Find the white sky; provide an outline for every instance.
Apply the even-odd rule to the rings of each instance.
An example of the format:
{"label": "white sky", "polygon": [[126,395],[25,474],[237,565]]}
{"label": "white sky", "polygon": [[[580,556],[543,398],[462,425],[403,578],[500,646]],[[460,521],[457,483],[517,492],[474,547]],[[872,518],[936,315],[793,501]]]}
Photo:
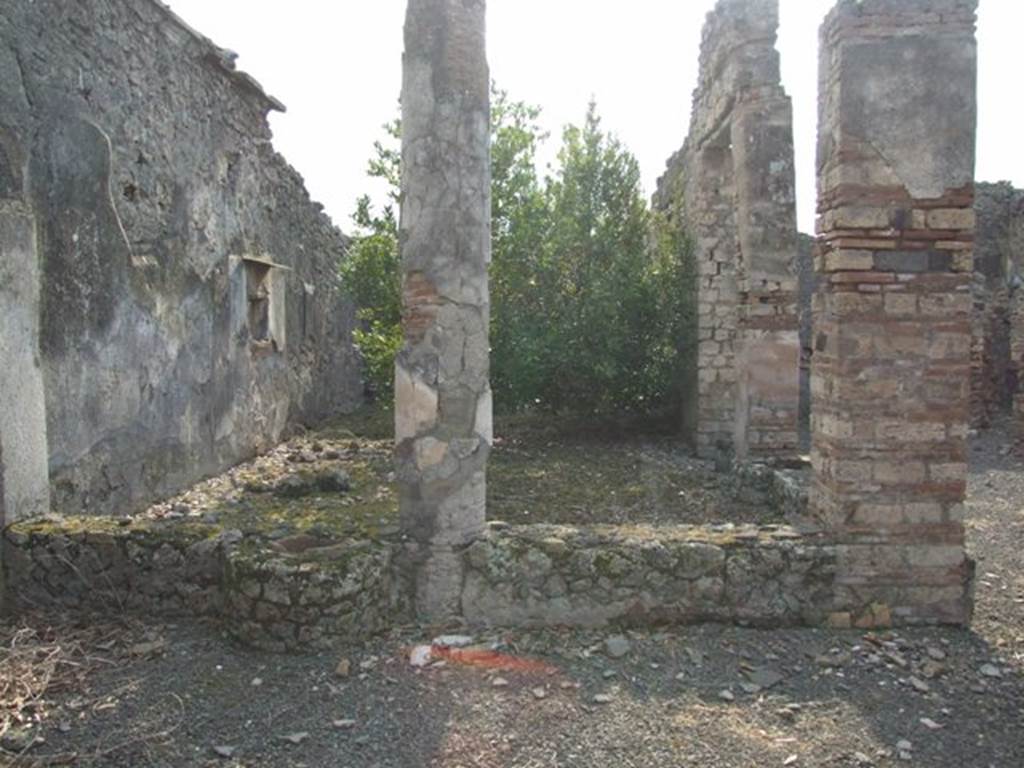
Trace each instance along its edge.
{"label": "white sky", "polygon": [[[239,65],[288,106],[288,113],[271,117],[276,146],[305,177],[308,188],[344,230],[350,230],[355,197],[370,189],[364,172],[374,141],[382,136],[381,125],[395,116],[400,89],[404,0],[168,0],[175,12],[219,45],[240,53]],[[488,40],[492,78],[514,98],[541,105],[553,155],[564,123],[581,121],[591,94],[596,97],[605,128],[617,134],[639,159],[647,193],[651,193],[668,157],[682,145],[687,129],[703,19],[715,0],[489,0]],[[979,87],[978,180],[1008,180],[1024,188],[1024,158],[1020,126],[1024,122],[1018,64],[1020,30],[1024,28],[1023,0],[981,0],[979,15]],[[835,0],[781,0],[780,47],[785,87],[794,100],[800,230],[813,232],[817,67],[817,27]]]}

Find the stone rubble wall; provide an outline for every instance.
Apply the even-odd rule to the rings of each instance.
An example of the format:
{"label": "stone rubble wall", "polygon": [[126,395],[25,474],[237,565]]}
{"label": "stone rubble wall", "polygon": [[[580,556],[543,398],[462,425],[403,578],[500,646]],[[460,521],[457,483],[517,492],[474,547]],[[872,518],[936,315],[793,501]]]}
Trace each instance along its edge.
{"label": "stone rubble wall", "polygon": [[808,489],[810,482],[810,465],[801,461],[789,466],[779,467],[761,463],[735,462],[732,468],[732,472],[738,483],[764,495],[770,507],[779,511],[788,524],[802,531],[812,530],[817,527],[808,514],[809,498]]}
{"label": "stone rubble wall", "polygon": [[389,627],[399,604],[391,595],[392,546],[386,542],[364,541],[327,549],[300,561],[248,545],[237,531],[218,532],[208,526],[158,523],[122,526],[116,521],[98,518],[84,524],[72,521],[15,524],[4,538],[4,566],[11,591],[20,606],[53,607],[108,615],[126,612],[157,617],[221,618],[228,633],[253,646],[277,652],[328,648],[340,642],[353,641]]}
{"label": "stone rubble wall", "polygon": [[32,606],[58,605],[71,609],[115,613],[124,611],[143,612],[154,616],[175,615],[206,616],[219,615],[224,605],[221,589],[224,542],[202,531],[179,528],[122,527],[111,521],[83,527],[70,522],[65,524],[47,523],[16,525],[9,529],[4,540],[4,566],[12,593],[20,604]]}
{"label": "stone rubble wall", "polygon": [[376,542],[364,541],[330,549],[311,561],[291,562],[286,558],[265,556],[257,553],[232,553],[226,560],[223,619],[235,637],[255,647],[273,651],[288,651],[312,648],[329,648],[341,641],[354,640],[382,632],[393,625],[398,610],[392,594],[394,552],[391,546]]}
{"label": "stone rubble wall", "polygon": [[810,511],[838,550],[837,598],[856,620],[870,614],[903,623],[970,622],[973,566],[965,551],[964,532],[970,368],[974,214],[974,118],[976,111],[975,0],[841,0],[822,26],[819,147],[819,242],[815,268],[821,277],[814,301],[813,433]]}
{"label": "stone rubble wall", "polygon": [[[109,614],[128,612],[160,617],[220,618],[228,632],[249,645],[275,651],[323,649],[364,638],[414,617],[409,601],[398,588],[405,545],[394,539],[354,540],[293,556],[242,538],[242,534],[196,523],[121,523],[108,519],[95,519],[86,526],[70,519],[15,524],[4,538],[6,575],[19,604]],[[609,624],[681,624],[712,620],[758,626],[818,625],[830,619],[837,551],[814,537],[803,537],[789,527],[572,527],[535,525],[516,527],[495,526],[461,554],[464,573],[459,613],[472,626],[601,626]]]}
{"label": "stone rubble wall", "polygon": [[695,240],[698,269],[698,353],[697,412],[694,416],[697,452],[708,457],[736,455],[743,459],[796,454],[798,449],[799,359],[797,300],[795,192],[791,103],[780,83],[779,55],[775,47],[778,24],[778,0],[720,0],[705,23],[700,60],[700,79],[694,95],[690,130],[683,149],[672,158],[654,197],[656,208],[673,211],[681,194],[685,223]]}
{"label": "stone rubble wall", "polygon": [[[193,31],[156,0],[37,0],[5,3],[0,18],[0,201],[16,200],[36,222],[38,253],[18,250],[18,274],[37,274],[35,296],[27,291],[10,300],[38,319],[38,331],[17,341],[24,354],[36,360],[40,387],[0,387],[0,442],[6,468],[21,467],[21,477],[49,477],[49,499],[36,504],[10,503],[5,510],[8,521],[51,510],[65,514],[127,514],[275,445],[289,428],[354,408],[362,398],[360,363],[351,341],[356,310],[339,289],[338,266],[348,243],[306,191],[301,178],[273,148],[267,114],[282,107],[234,67],[233,56]],[[274,343],[255,344],[249,323],[245,257],[256,257],[285,266],[272,272]],[[32,432],[43,441],[42,450],[17,437],[29,415],[37,413]],[[26,498],[26,491],[10,475],[4,489],[9,497]],[[0,288],[0,315],[9,318],[4,290]]]}
{"label": "stone rubble wall", "polygon": [[806,542],[791,530],[747,527],[590,529],[539,525],[492,531],[467,550],[466,582],[463,592],[463,616],[472,624],[507,626],[602,626],[612,622],[642,625],[711,621],[734,622],[745,625],[774,626],[821,623],[829,615],[835,559],[832,548]]}

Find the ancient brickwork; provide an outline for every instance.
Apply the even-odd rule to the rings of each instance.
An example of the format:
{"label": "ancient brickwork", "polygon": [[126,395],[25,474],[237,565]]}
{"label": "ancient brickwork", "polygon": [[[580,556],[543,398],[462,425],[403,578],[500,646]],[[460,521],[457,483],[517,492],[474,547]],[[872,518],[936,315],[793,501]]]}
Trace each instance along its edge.
{"label": "ancient brickwork", "polygon": [[667,174],[660,180],[655,205],[671,210],[677,195],[683,195],[685,223],[695,240],[698,269],[698,374],[695,423],[697,449],[701,455],[775,456],[796,453],[799,359],[795,258],[797,253],[791,104],[780,84],[779,56],[775,46],[778,18],[778,0],[720,0],[708,17],[702,40],[699,83],[695,93],[690,129],[684,148],[670,162]]}
{"label": "ancient brickwork", "polygon": [[[308,195],[298,174],[273,150],[267,114],[282,107],[233,65],[234,57],[191,29],[156,0],[40,0],[4,3],[0,18],[0,199],[3,252],[0,281],[0,432],[5,465],[8,520],[52,509],[67,514],[125,514],[273,446],[289,428],[354,408],[362,397],[359,359],[350,339],[356,310],[340,289],[337,268],[348,242]],[[49,500],[39,487],[39,477],[49,479]]]}
{"label": "ancient brickwork", "polygon": [[813,428],[811,513],[839,547],[836,598],[861,624],[880,616],[902,623],[969,621],[972,565],[965,553],[963,526],[970,371],[974,145],[976,65],[975,0],[841,0],[822,26],[819,149],[819,249],[815,260],[820,279],[814,307]]}
{"label": "ancient brickwork", "polygon": [[481,0],[410,0],[407,13],[402,106],[403,111],[401,241],[404,344],[396,360],[396,449],[402,526],[410,541],[408,556],[420,615],[438,617],[456,613],[462,581],[460,550],[482,533],[485,519],[485,470],[492,439],[489,375],[489,298],[487,269],[490,258],[489,76],[485,48],[485,2]]}
{"label": "ancient brickwork", "polygon": [[1007,182],[996,184],[977,184],[975,205],[977,224],[975,251],[971,416],[972,426],[987,427],[1013,407],[1021,383],[1022,347],[1019,292],[1024,283],[1024,190],[1016,190]]}

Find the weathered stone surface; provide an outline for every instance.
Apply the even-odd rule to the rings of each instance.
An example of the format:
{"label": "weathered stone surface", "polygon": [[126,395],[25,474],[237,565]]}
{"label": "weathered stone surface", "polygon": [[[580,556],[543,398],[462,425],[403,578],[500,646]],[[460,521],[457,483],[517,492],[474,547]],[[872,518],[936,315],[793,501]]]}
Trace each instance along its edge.
{"label": "weathered stone surface", "polygon": [[102,518],[83,522],[72,519],[17,524],[4,539],[5,569],[12,594],[20,601],[35,605],[56,605],[77,610],[107,612],[129,610],[151,616],[222,618],[228,631],[250,645],[279,651],[326,648],[372,635],[390,625],[399,604],[391,598],[392,544],[379,541],[351,541],[340,547],[290,557],[265,546],[241,545],[240,536],[193,524],[134,522],[126,526]]}
{"label": "weathered stone surface", "polygon": [[698,347],[693,397],[686,427],[693,430],[698,451],[705,456],[767,457],[797,453],[800,353],[797,335],[797,244],[791,102],[780,85],[779,56],[774,46],[778,24],[778,0],[720,0],[708,17],[703,33],[700,78],[694,99],[690,130],[684,148],[670,160],[667,173],[659,182],[654,204],[671,215],[682,216],[695,241],[697,265]]}
{"label": "weathered stone surface", "polygon": [[21,518],[48,513],[50,508],[47,431],[43,377],[38,351],[40,296],[40,280],[35,219],[20,200],[0,198],[0,501],[0,528]]}
{"label": "weathered stone surface", "polygon": [[224,616],[232,634],[248,644],[273,650],[328,649],[346,641],[364,638],[383,631],[394,621],[391,594],[392,548],[384,543],[352,542],[332,558],[307,561],[295,567],[279,557],[267,557],[265,553],[234,554],[227,561],[224,594]]}
{"label": "weathered stone surface", "polygon": [[1024,285],[1024,190],[1017,190],[1007,183],[994,184],[977,184],[975,207],[977,226],[975,242],[973,295],[971,420],[974,427],[988,426],[1003,413],[1014,408],[1015,402],[1024,391],[1024,324],[1021,296]]}
{"label": "weathered stone surface", "polygon": [[[967,622],[970,617],[972,564],[966,555],[961,511],[966,485],[966,446],[970,369],[970,267],[959,258],[972,245],[976,52],[974,33],[976,1],[964,0],[890,2],[886,0],[841,0],[822,27],[819,151],[819,202],[818,287],[814,302],[813,432],[810,513],[837,547],[836,605],[857,627],[883,623]],[[849,251],[871,252],[872,262],[849,259]]]}
{"label": "weathered stone surface", "polygon": [[[769,626],[823,622],[831,607],[835,552],[829,547],[806,542],[793,529],[720,526],[618,529],[613,527],[578,528],[538,525],[493,531],[472,545],[465,555],[466,582],[462,597],[463,616],[471,623],[498,626],[600,626],[614,622],[642,624],[715,620]],[[566,543],[566,551],[552,556],[544,543],[553,536]],[[555,575],[559,584],[569,584],[568,591],[549,589]]]}
{"label": "weathered stone surface", "polygon": [[460,550],[483,532],[485,515],[485,468],[492,438],[489,374],[489,301],[487,268],[490,258],[490,159],[489,78],[485,47],[485,2],[481,0],[410,0],[407,11],[402,105],[403,109],[401,240],[404,345],[396,360],[396,457],[402,527],[412,544],[407,550],[410,588],[415,590],[418,613],[437,618],[456,613],[462,581]]}
{"label": "weathered stone surface", "polygon": [[[406,568],[404,546],[394,540],[347,539],[331,547],[285,554],[259,538],[245,540],[237,533],[191,522],[131,521],[127,526],[103,517],[84,522],[70,518],[15,524],[4,536],[6,572],[15,595],[33,605],[52,605],[79,611],[130,611],[151,616],[221,618],[229,632],[248,644],[274,651],[323,649],[357,641],[407,619],[405,597],[395,589]],[[536,525],[493,530],[459,554],[466,581],[459,588],[458,607],[466,622],[479,625],[552,625],[597,626],[615,622],[638,624],[728,621],[763,626],[822,623],[833,612],[833,582],[840,550],[785,527],[687,526],[653,527],[571,527]],[[954,553],[935,553],[944,564]]]}
{"label": "weathered stone surface", "polygon": [[[362,391],[357,355],[350,341],[355,309],[341,294],[336,271],[347,242],[308,196],[300,178],[271,147],[267,112],[281,107],[232,64],[229,56],[183,24],[161,2],[40,1],[7,3],[0,18],[0,204],[5,216],[0,301],[4,370],[0,375],[0,432],[7,477],[8,518],[40,510],[92,514],[131,512],[275,444],[290,424],[311,422],[357,405]],[[17,221],[36,220],[38,254],[10,232],[11,199],[20,205]],[[269,296],[259,318],[251,314],[257,275],[265,278]],[[35,479],[49,474],[51,504]]]}
{"label": "weathered stone surface", "polygon": [[144,526],[121,526],[111,520],[84,525],[69,519],[16,525],[4,540],[5,568],[12,595],[31,604],[58,604],[66,607],[107,611],[130,609],[154,614],[217,615],[220,609],[220,561],[223,556],[223,539],[209,538],[193,529],[156,524]]}
{"label": "weathered stone surface", "polygon": [[1019,433],[1024,436],[1024,291],[1019,288],[1014,293],[1010,308],[1011,326],[1010,338],[1011,342],[1012,377],[1011,382],[1015,390],[1014,403],[1015,422]]}

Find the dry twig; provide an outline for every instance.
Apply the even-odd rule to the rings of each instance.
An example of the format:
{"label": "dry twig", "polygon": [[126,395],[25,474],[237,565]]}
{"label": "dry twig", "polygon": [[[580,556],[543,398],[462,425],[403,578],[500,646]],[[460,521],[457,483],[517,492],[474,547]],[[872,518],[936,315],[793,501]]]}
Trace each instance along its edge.
{"label": "dry twig", "polygon": [[[136,631],[135,627],[123,621],[79,627],[60,617],[50,617],[40,614],[24,615],[14,626],[0,628],[0,743],[18,728],[35,729],[47,718],[53,697],[68,693],[85,693],[87,676],[100,668],[120,665],[117,650],[127,644]],[[75,757],[56,755],[31,762],[37,765],[61,765]],[[22,759],[35,742],[30,742],[16,757]],[[98,655],[95,649],[102,649],[105,655]]]}

